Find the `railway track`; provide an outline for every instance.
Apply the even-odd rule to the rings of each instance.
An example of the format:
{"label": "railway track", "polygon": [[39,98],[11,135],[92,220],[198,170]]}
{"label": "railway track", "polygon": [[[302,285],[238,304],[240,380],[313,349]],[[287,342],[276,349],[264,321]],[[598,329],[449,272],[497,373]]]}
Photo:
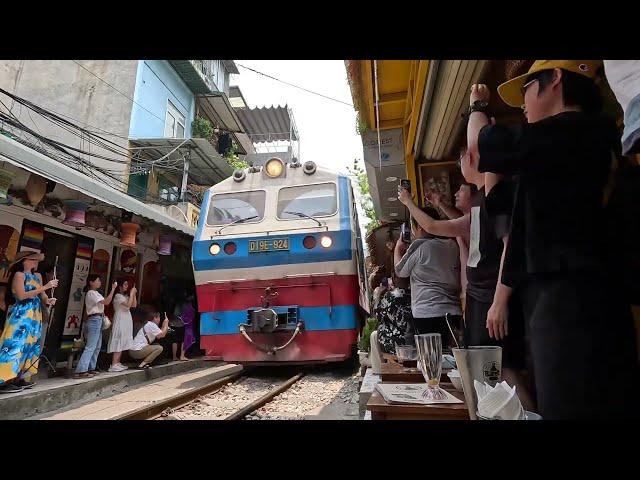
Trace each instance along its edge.
{"label": "railway track", "polygon": [[[261,381],[260,377],[252,375],[252,370],[237,373],[217,380],[196,389],[140,409],[130,413],[120,418],[126,420],[160,420],[170,418],[173,413],[184,409],[208,396],[210,402],[216,402],[216,394],[226,387],[233,387],[248,381]],[[304,377],[305,373],[300,372],[271,388],[266,388],[264,393],[237,408],[231,413],[223,416],[221,420],[240,420],[268,403],[295,384]]]}

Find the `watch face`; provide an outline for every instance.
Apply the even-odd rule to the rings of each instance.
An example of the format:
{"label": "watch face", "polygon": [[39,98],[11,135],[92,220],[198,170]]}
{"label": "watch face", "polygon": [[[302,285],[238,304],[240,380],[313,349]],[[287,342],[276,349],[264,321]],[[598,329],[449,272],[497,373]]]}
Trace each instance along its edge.
{"label": "watch face", "polygon": [[476,107],[481,108],[485,108],[488,106],[488,102],[484,101],[479,101],[479,100],[475,102],[474,102]]}

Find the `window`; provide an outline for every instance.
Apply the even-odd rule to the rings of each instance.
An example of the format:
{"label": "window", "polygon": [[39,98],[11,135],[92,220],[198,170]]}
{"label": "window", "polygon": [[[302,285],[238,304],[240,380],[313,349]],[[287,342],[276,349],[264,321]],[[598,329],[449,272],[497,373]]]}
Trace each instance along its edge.
{"label": "window", "polygon": [[169,100],[168,102],[165,123],[165,130],[164,134],[166,138],[185,138],[185,117]]}
{"label": "window", "polygon": [[257,217],[246,223],[252,223],[259,222],[264,217],[265,199],[266,194],[265,191],[253,191],[251,192],[243,192],[214,195],[212,198],[207,218],[207,224],[212,225],[225,225],[244,218]]}
{"label": "window", "polygon": [[308,185],[282,188],[278,193],[277,216],[281,220],[299,219],[300,216],[284,212],[295,212],[314,217],[334,215],[337,211],[337,201],[336,186],[333,182],[324,184]]}
{"label": "window", "polygon": [[158,193],[159,197],[170,202],[177,202],[179,197],[179,188],[169,181],[162,176],[158,176]]}

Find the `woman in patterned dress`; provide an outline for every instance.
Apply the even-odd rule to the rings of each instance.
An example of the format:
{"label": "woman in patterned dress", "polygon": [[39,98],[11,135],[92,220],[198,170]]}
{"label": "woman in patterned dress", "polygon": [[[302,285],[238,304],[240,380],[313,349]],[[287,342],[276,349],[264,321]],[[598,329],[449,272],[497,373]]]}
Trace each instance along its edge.
{"label": "woman in patterned dress", "polygon": [[11,265],[9,280],[10,290],[7,291],[7,305],[10,305],[5,327],[0,338],[0,393],[11,393],[18,392],[25,388],[33,388],[34,382],[30,381],[31,377],[37,373],[38,361],[40,354],[40,338],[42,331],[43,305],[54,306],[56,299],[47,297],[46,290],[57,287],[59,280],[52,280],[42,287],[42,278],[40,274],[35,272],[39,262],[45,258],[43,254],[25,251],[17,254]]}
{"label": "woman in patterned dress", "polygon": [[375,311],[377,317],[379,322],[378,333],[378,340],[384,353],[395,354],[395,344],[404,345],[406,342],[406,337],[412,317],[411,308],[411,298],[406,279],[400,279],[394,276],[393,280],[393,284],[397,286],[383,294]]}

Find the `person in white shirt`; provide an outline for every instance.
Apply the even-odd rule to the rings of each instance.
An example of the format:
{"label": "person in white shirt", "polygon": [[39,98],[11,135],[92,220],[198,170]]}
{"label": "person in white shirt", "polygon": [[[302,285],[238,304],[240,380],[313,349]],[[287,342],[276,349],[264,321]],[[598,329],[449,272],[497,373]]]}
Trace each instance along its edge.
{"label": "person in white shirt", "polygon": [[96,369],[97,359],[99,354],[102,341],[102,318],[104,314],[104,306],[110,304],[117,287],[117,282],[113,283],[111,291],[105,299],[98,291],[101,286],[101,280],[99,275],[89,275],[85,289],[86,293],[85,298],[85,305],[87,316],[84,327],[86,340],[86,345],[75,370],[74,378],[82,378],[91,377],[98,373]]}
{"label": "person in white shirt", "polygon": [[143,369],[150,368],[150,364],[162,353],[163,349],[162,345],[153,344],[154,341],[167,335],[169,321],[166,314],[161,328],[159,327],[160,321],[160,313],[154,312],[149,315],[149,318],[133,339],[133,343],[129,351],[129,356],[134,359],[141,359],[142,361],[137,367]]}

